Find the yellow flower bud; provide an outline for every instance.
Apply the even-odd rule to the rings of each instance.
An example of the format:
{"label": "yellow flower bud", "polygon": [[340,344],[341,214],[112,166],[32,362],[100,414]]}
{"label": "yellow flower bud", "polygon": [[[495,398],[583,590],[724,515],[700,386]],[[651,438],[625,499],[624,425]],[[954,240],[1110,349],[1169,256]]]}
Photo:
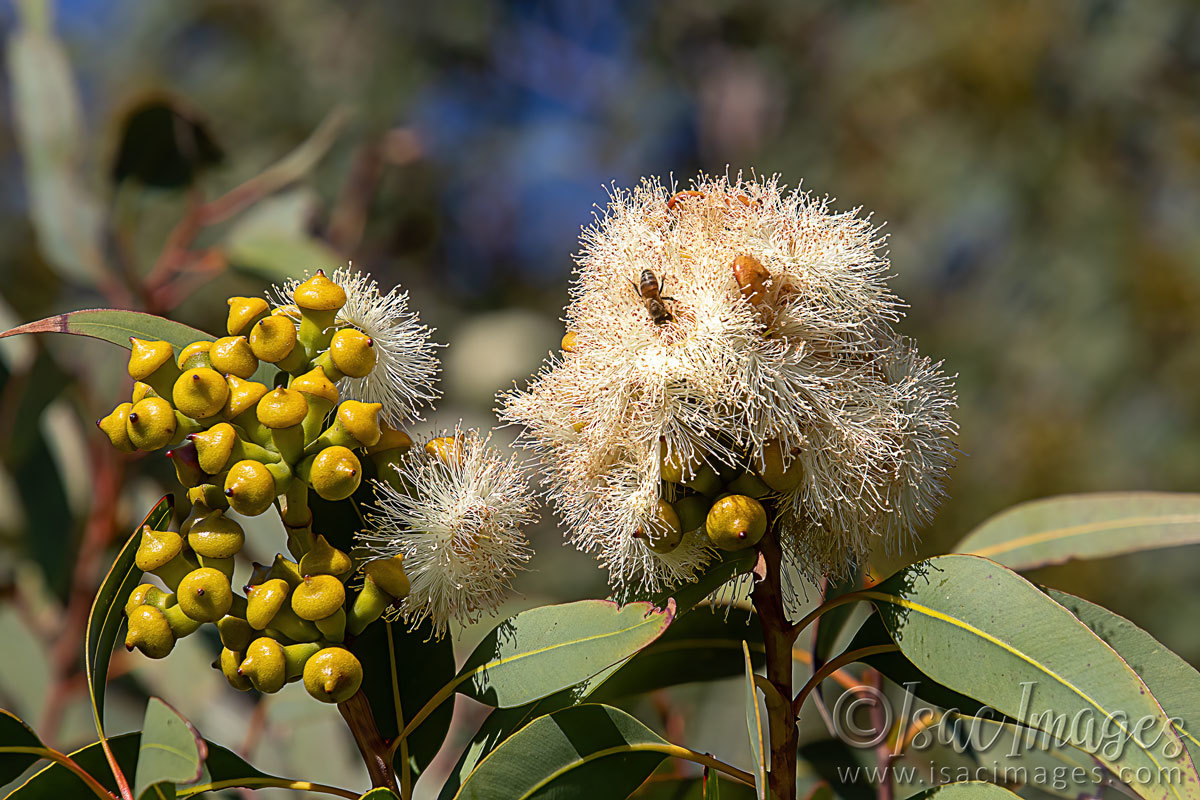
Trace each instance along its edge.
{"label": "yellow flower bud", "polygon": [[238,616],[228,615],[217,622],[217,627],[220,639],[225,648],[239,652],[243,652],[256,635],[256,631],[250,626],[246,620]]}
{"label": "yellow flower bud", "polygon": [[164,612],[157,608],[147,605],[143,605],[134,608],[128,615],[127,633],[125,641],[126,648],[131,651],[136,648],[149,658],[158,659],[166,657],[173,649],[175,638]]}
{"label": "yellow flower bud", "polygon": [[310,621],[322,620],[332,615],[345,603],[345,588],[339,579],[331,575],[305,576],[302,584],[293,590],[291,598],[291,607],[298,617]]}
{"label": "yellow flower bud", "polygon": [[257,585],[247,587],[246,592],[247,597],[246,620],[251,627],[257,630],[262,630],[269,626],[277,614],[289,597],[290,587],[287,582],[281,579],[274,578]]}
{"label": "yellow flower bud", "polygon": [[232,337],[243,333],[261,319],[270,314],[270,307],[265,299],[254,297],[229,297],[228,302],[227,332]]}
{"label": "yellow flower bud", "polygon": [[356,597],[350,611],[347,616],[347,626],[351,634],[357,636],[371,623],[380,617],[385,609],[394,602],[394,598],[380,588],[368,574],[364,580],[362,589]]}
{"label": "yellow flower bud", "polygon": [[262,463],[248,459],[237,462],[229,471],[224,482],[224,490],[231,507],[236,511],[247,516],[255,516],[267,510],[277,495],[275,481],[270,471]]}
{"label": "yellow flower bud", "polygon": [[238,671],[243,658],[242,652],[233,650],[228,647],[224,647],[219,657],[219,666],[224,676],[231,687],[239,691],[249,691],[252,687],[251,682]]}
{"label": "yellow flower bud", "polygon": [[211,366],[210,353],[213,343],[209,341],[198,341],[188,345],[181,350],[177,360],[177,364],[180,370],[184,370],[199,367]]}
{"label": "yellow flower bud", "polygon": [[258,367],[258,361],[244,336],[230,336],[217,339],[212,345],[210,355],[211,367],[222,374],[234,375],[243,379],[249,379],[254,374]]}
{"label": "yellow flower bud", "polygon": [[360,331],[352,328],[346,328],[336,332],[331,339],[329,351],[333,364],[340,372],[349,377],[362,378],[369,374],[375,366],[376,356],[372,339]]}
{"label": "yellow flower bud", "polygon": [[363,677],[362,666],[358,659],[346,649],[339,647],[329,647],[321,650],[307,660],[303,672],[303,681],[306,689],[311,696],[320,701],[330,703],[339,703],[347,700],[359,691]]}
{"label": "yellow flower bud", "polygon": [[159,397],[146,397],[131,407],[126,420],[126,430],[129,440],[136,448],[144,450],[154,450],[166,446],[174,438],[177,428],[177,421],[174,410],[167,401]]}
{"label": "yellow flower bud", "polygon": [[346,553],[330,545],[325,536],[318,535],[309,551],[300,559],[299,570],[302,575],[331,575],[341,577],[352,571],[353,563]]}
{"label": "yellow flower bud", "polygon": [[714,502],[707,516],[705,526],[706,533],[711,542],[722,550],[735,551],[756,545],[765,533],[767,526],[767,517],[764,507],[755,499],[744,495],[730,495]]}
{"label": "yellow flower bud", "polygon": [[256,639],[248,646],[244,659],[237,669],[237,674],[249,680],[258,691],[269,694],[279,691],[286,683],[286,663],[282,644],[264,635]]}
{"label": "yellow flower bud", "polygon": [[130,337],[131,351],[128,366],[128,374],[136,381],[146,381],[165,365],[173,363],[174,353],[170,344],[164,341],[146,340]]}
{"label": "yellow flower bud", "polygon": [[276,364],[285,372],[296,372],[308,361],[302,348],[297,347],[297,330],[295,322],[286,316],[274,315],[261,320],[250,330],[249,343],[252,352],[260,360]]}
{"label": "yellow flower bud", "polygon": [[342,500],[352,495],[357,489],[361,481],[361,464],[353,452],[339,445],[323,448],[317,455],[305,460],[299,468],[301,477],[305,477],[308,482],[321,498],[332,501]]}
{"label": "yellow flower bud", "polygon": [[96,422],[101,431],[107,436],[111,444],[121,452],[130,453],[137,449],[130,438],[127,428],[128,416],[134,404],[126,402],[119,405],[109,414]]}
{"label": "yellow flower bud", "polygon": [[218,570],[208,567],[201,567],[187,574],[180,582],[177,589],[179,606],[188,617],[199,622],[216,622],[226,615],[232,606],[232,592],[229,579]]}
{"label": "yellow flower bud", "polygon": [[644,528],[640,528],[634,533],[653,551],[659,553],[669,553],[676,549],[682,541],[683,533],[680,520],[674,508],[667,502],[658,499],[654,517]]}
{"label": "yellow flower bud", "polygon": [[303,394],[292,389],[278,387],[262,397],[257,406],[257,415],[260,422],[272,429],[281,429],[300,425],[308,411],[308,405]]}
{"label": "yellow flower bud", "polygon": [[795,453],[790,454],[786,468],[782,444],[777,440],[770,440],[764,447],[760,455],[759,474],[763,481],[773,490],[785,493],[794,491],[801,483],[803,479],[803,468],[799,460],[794,457]]}
{"label": "yellow flower bud", "polygon": [[335,384],[329,380],[322,368],[318,366],[294,379],[288,388],[301,392],[311,397],[318,397],[330,402],[330,408],[338,402],[339,395]]}
{"label": "yellow flower bud", "polygon": [[142,605],[152,606],[161,610],[174,604],[176,600],[175,595],[164,592],[153,584],[141,583],[130,594],[124,607],[127,616],[135,608]]}
{"label": "yellow flower bud", "polygon": [[410,582],[403,568],[403,555],[397,555],[392,557],[376,559],[369,562],[363,568],[366,575],[383,591],[395,599],[401,599],[407,596],[410,590]]}
{"label": "yellow flower bud", "polygon": [[565,352],[572,353],[576,351],[577,335],[574,331],[568,331],[563,335],[561,342],[561,349]]}
{"label": "yellow flower bud", "polygon": [[223,416],[229,420],[233,420],[248,411],[255,409],[258,403],[268,391],[268,387],[259,382],[242,379],[232,374],[227,380],[229,391],[229,395],[223,410]]}
{"label": "yellow flower bud", "polygon": [[195,446],[200,468],[209,475],[215,475],[223,470],[228,462],[238,437],[232,425],[225,423],[219,423],[205,431],[190,434],[188,438]]}
{"label": "yellow flower bud", "polygon": [[206,482],[209,477],[201,468],[199,458],[195,445],[191,440],[173,447],[165,453],[166,457],[172,461],[179,484],[189,488],[194,487]]}
{"label": "yellow flower bud", "polygon": [[183,556],[183,540],[178,534],[171,531],[156,531],[144,525],[138,548],[135,555],[135,563],[138,569],[156,574],[173,590],[192,567]]}
{"label": "yellow flower bud", "polygon": [[208,367],[187,369],[175,382],[172,393],[175,406],[183,414],[196,420],[205,419],[221,412],[228,400],[229,388],[225,378],[217,371]]}
{"label": "yellow flower bud", "polygon": [[335,312],[343,307],[347,298],[344,290],[326,276],[322,270],[318,270],[316,274],[296,287],[293,293],[293,298],[297,307],[302,310],[331,311]]}
{"label": "yellow flower bud", "polygon": [[463,462],[463,451],[459,437],[437,437],[427,442],[424,449],[429,455],[433,456],[448,466],[461,466]]}
{"label": "yellow flower bud", "polygon": [[131,402],[134,404],[147,397],[157,396],[157,394],[149,384],[138,381],[133,384]]}
{"label": "yellow flower bud", "polygon": [[241,525],[221,512],[217,511],[209,514],[193,524],[187,535],[188,544],[197,555],[207,558],[218,559],[231,558],[241,551],[245,541],[245,535]]}

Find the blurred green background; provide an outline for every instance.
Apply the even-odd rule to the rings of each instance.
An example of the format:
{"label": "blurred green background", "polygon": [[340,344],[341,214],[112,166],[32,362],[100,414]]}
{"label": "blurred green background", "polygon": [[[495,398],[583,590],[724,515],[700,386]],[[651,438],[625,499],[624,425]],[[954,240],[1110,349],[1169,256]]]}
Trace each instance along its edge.
{"label": "blurred green background", "polygon": [[[1066,492],[1111,489],[1197,490],[1200,481],[1200,7],[1191,2],[721,2],[331,2],[73,0],[6,4],[0,12],[5,53],[0,126],[0,328],[82,307],[109,305],[155,311],[212,331],[222,329],[227,295],[261,293],[268,283],[349,260],[387,285],[400,282],[444,343],[446,399],[420,431],[457,421],[489,426],[495,390],[527,377],[556,342],[576,238],[613,182],[624,186],[649,173],[686,180],[698,171],[771,173],[887,222],[895,288],[912,307],[901,328],[958,376],[961,457],[945,508],[916,550],[877,563],[877,570],[945,549],[985,517],[1021,500]],[[87,740],[91,727],[77,675],[81,611],[121,540],[174,480],[165,459],[114,454],[90,426],[128,392],[122,351],[100,343],[62,336],[0,341],[0,636],[9,637],[0,666],[0,700],[63,748]],[[360,786],[362,773],[334,712],[287,691],[256,709],[207,668],[211,645],[194,637],[163,663],[119,655],[111,711],[114,731],[137,725],[147,692],[163,694],[210,736],[283,773]],[[1185,549],[1060,568],[1037,576],[1125,613],[1193,662],[1200,658],[1194,553]],[[548,514],[533,536],[539,551],[512,607],[605,594],[603,578],[589,560],[563,547]],[[662,701],[695,749],[723,749],[720,689],[677,692]],[[460,707],[459,742],[480,712]]]}

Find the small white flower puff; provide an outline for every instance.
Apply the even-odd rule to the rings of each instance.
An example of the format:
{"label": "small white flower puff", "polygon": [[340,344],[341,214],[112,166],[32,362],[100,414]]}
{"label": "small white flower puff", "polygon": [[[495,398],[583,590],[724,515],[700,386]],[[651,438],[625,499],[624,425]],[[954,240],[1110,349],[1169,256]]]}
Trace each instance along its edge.
{"label": "small white flower puff", "polygon": [[359,552],[368,559],[400,555],[412,588],[395,613],[414,627],[429,618],[438,636],[444,635],[452,621],[464,624],[478,618],[482,613],[495,611],[509,589],[511,579],[525,564],[533,553],[521,529],[536,520],[534,498],[515,459],[506,459],[475,431],[455,431],[458,458],[443,459],[430,454],[419,444],[405,455],[389,480],[375,480],[375,509],[367,514],[367,528],[355,536]]}
{"label": "small white flower puff", "polygon": [[[775,179],[731,180],[701,176],[689,191],[674,194],[654,179],[627,190],[614,190],[605,213],[584,233],[565,321],[574,338],[568,352],[551,358],[527,389],[510,392],[502,400],[501,417],[523,427],[521,443],[539,453],[548,475],[550,499],[563,518],[568,539],[585,551],[595,552],[618,590],[661,590],[691,577],[713,557],[702,528],[667,555],[653,551],[638,536],[673,485],[660,481],[661,450],[687,457],[699,453],[716,469],[753,460],[768,442],[779,442],[786,458],[803,466],[799,487],[770,499],[777,515],[774,527],[791,567],[808,576],[839,574],[865,557],[875,541],[895,548],[932,515],[954,456],[953,381],[893,331],[903,305],[885,286],[889,267],[876,228],[855,213],[834,213],[826,201],[780,187]],[[761,294],[747,296],[734,270],[738,257],[753,257],[769,274]],[[638,289],[645,269],[656,276],[669,320],[664,321]]]}
{"label": "small white flower puff", "polygon": [[[436,350],[439,345],[430,340],[434,330],[420,323],[419,314],[408,309],[408,294],[397,287],[384,294],[371,276],[348,266],[333,270],[331,280],[343,288],[348,299],[337,315],[337,323],[355,327],[371,338],[376,356],[376,367],[364,378],[345,377],[338,382],[341,399],[382,403],[381,419],[395,429],[417,418],[420,409],[438,399],[439,393],[435,386],[440,366]],[[301,281],[291,280],[281,287],[273,287],[272,298],[279,307],[291,305],[293,291]]]}

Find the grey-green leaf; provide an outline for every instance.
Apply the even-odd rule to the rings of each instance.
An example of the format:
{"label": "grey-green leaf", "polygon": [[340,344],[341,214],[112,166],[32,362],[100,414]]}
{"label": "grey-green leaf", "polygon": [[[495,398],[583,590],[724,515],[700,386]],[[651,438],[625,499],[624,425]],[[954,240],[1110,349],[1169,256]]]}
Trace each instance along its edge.
{"label": "grey-green leaf", "polygon": [[502,708],[523,705],[574,685],[629,657],[657,639],[671,623],[675,615],[675,603],[671,600],[662,610],[646,602],[631,603],[622,607],[608,601],[586,600],[566,604],[538,607],[518,614],[503,622],[485,637],[468,658],[455,680],[458,691],[488,705]]}
{"label": "grey-green leaf", "polygon": [[992,517],[970,532],[955,547],[956,552],[984,556],[1015,570],[1027,570],[1077,559],[1103,558],[1137,551],[1200,543],[1200,495],[1159,492],[1116,492],[1058,496],[1020,504]]}
{"label": "grey-green leaf", "polygon": [[[973,556],[951,555],[931,559],[906,568],[862,595],[874,602],[889,633],[906,657],[931,679],[986,704],[1013,719],[1042,730],[1050,729],[1061,740],[1081,748],[1129,781],[1131,788],[1147,800],[1174,798],[1200,799],[1200,780],[1191,759],[1160,705],[1134,671],[1111,649],[1072,614],[1015,573],[988,560]],[[1129,725],[1141,732],[1117,753],[1098,745],[1089,736],[1103,724],[1130,733]],[[1092,719],[1090,731],[1079,721]]]}
{"label": "grey-green leaf", "polygon": [[908,800],[1018,800],[1018,795],[1008,790],[994,784],[980,781],[967,781],[940,785],[911,796]]}
{"label": "grey-green leaf", "polygon": [[554,797],[601,797],[619,800],[634,792],[667,756],[668,743],[625,712],[608,706],[588,704],[569,708],[536,719],[509,738],[482,760],[464,782],[455,797],[459,800],[524,800]]}
{"label": "grey-green leaf", "polygon": [[5,710],[0,709],[0,787],[12,781],[40,758],[37,754],[22,752],[14,752],[13,748],[25,749],[45,747],[38,737],[20,718]]}
{"label": "grey-green leaf", "polygon": [[745,676],[745,700],[749,740],[754,769],[756,788],[759,800],[766,800],[767,785],[766,780],[766,766],[765,759],[767,751],[761,711],[754,679],[754,669],[748,643],[743,640],[742,645],[744,658]]}
{"label": "grey-green leaf", "polygon": [[143,725],[133,790],[134,796],[140,800],[174,797],[174,784],[187,784],[196,782],[202,777],[204,761],[207,755],[206,744],[189,722],[159,698],[151,697],[148,703]]}

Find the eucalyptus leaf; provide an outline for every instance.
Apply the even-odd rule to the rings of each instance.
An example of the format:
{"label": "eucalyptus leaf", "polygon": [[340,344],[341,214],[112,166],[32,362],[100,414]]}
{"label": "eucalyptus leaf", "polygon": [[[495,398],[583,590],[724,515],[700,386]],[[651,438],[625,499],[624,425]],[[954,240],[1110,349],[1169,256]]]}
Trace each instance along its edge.
{"label": "eucalyptus leaf", "polygon": [[1134,552],[1200,542],[1200,494],[1153,492],[1116,492],[1058,496],[1020,504],[992,517],[970,532],[955,547],[956,552],[984,556],[1015,570],[1027,570],[1077,559],[1094,559]]}
{"label": "eucalyptus leaf", "polygon": [[625,712],[608,706],[587,704],[565,709],[536,719],[509,738],[482,760],[462,785],[455,797],[459,800],[526,800],[531,798],[582,797],[626,798],[635,791],[667,756],[668,743]]}
{"label": "eucalyptus leaf", "polygon": [[1018,797],[1012,792],[994,784],[980,781],[967,781],[937,786],[911,796],[908,800],[1014,800]]}
{"label": "eucalyptus leaf", "polygon": [[10,712],[0,709],[0,787],[14,780],[39,759],[39,755],[22,751],[32,748],[41,748],[45,746],[36,734],[21,720]]}
{"label": "eucalyptus leaf", "polygon": [[142,730],[133,791],[136,798],[174,797],[174,785],[195,783],[202,778],[204,761],[207,755],[205,743],[191,724],[161,699],[152,696],[148,703]]}
{"label": "eucalyptus leaf", "polygon": [[[1200,782],[1190,756],[1147,686],[1122,659],[1077,618],[1018,575],[990,561],[973,556],[952,555],[930,559],[904,569],[862,595],[874,601],[891,637],[914,665],[937,682],[976,699],[1028,726],[1050,731],[1057,739],[1084,749],[1126,780],[1132,789],[1148,800],[1200,797]],[[1130,738],[1118,752],[1093,740],[1091,732],[1103,724],[1115,725],[1114,730]],[[1090,718],[1094,726],[1090,730],[1080,722]]]}
{"label": "eucalyptus leaf", "polygon": [[359,800],[399,800],[396,794],[386,787],[380,787],[371,790],[361,796]]}
{"label": "eucalyptus leaf", "polygon": [[761,711],[754,679],[754,671],[748,643],[743,640],[742,645],[744,658],[746,718],[757,793],[759,800],[766,800],[767,793],[766,766],[767,743]]}
{"label": "eucalyptus leaf", "polygon": [[453,683],[459,692],[489,705],[503,708],[523,705],[572,686],[631,656],[661,636],[675,618],[675,602],[670,601],[661,609],[645,602],[631,603],[622,607],[609,601],[585,600],[572,603],[539,607],[522,612],[503,622],[490,632],[469,656]]}

